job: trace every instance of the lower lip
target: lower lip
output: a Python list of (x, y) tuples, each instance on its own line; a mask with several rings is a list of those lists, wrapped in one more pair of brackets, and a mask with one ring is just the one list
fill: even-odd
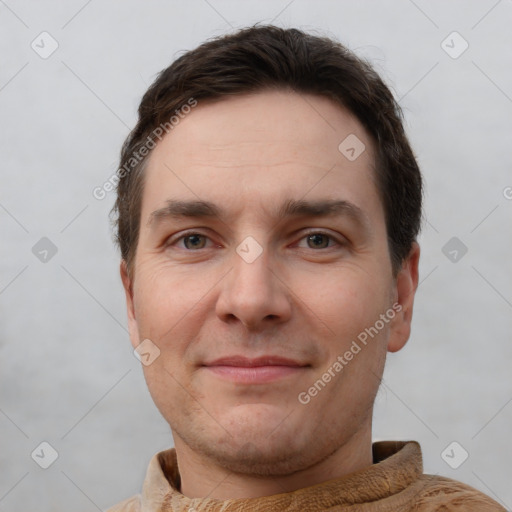
[(237, 383), (252, 384), (266, 383), (274, 381), (298, 374), (306, 367), (292, 366), (285, 366), (275, 365), (251, 367), (223, 366), (207, 366), (205, 368), (221, 378)]

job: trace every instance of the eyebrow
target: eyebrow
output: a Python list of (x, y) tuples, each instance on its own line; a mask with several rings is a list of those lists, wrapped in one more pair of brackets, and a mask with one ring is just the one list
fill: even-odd
[[(309, 201), (301, 199), (302, 200), (289, 200), (282, 205), (277, 211), (275, 216), (277, 220), (281, 221), (287, 218), (308, 217), (348, 216), (363, 227), (369, 229), (370, 223), (368, 218), (361, 208), (346, 200), (313, 200)], [(200, 218), (211, 218), (216, 217), (220, 219), (225, 218), (226, 214), (220, 207), (213, 203), (208, 201), (196, 200), (187, 201), (179, 200), (168, 200), (165, 206), (154, 211), (150, 215), (147, 225), (156, 224), (165, 219)]]

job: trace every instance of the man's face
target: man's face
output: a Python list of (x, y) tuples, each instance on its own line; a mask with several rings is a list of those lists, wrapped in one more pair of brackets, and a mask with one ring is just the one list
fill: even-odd
[[(329, 456), (356, 435), (369, 435), (371, 413), (387, 350), (399, 350), (409, 335), (411, 303), (400, 312), (392, 306), (412, 290), (392, 276), (383, 208), (375, 182), (373, 145), (367, 133), (352, 115), (326, 98), (273, 91), (200, 104), (153, 149), (146, 171), (139, 236), (132, 284), (121, 266), (127, 295), (131, 337), (134, 347), (147, 338), (160, 349), (160, 357), (143, 369), (152, 397), (171, 427), (177, 449), (182, 447), (235, 471), (259, 474), (284, 474), (307, 468)], [(358, 138), (367, 148), (354, 160), (362, 146), (350, 149)], [(360, 334), (373, 327), (363, 345)], [(349, 149), (337, 147), (349, 136)]]

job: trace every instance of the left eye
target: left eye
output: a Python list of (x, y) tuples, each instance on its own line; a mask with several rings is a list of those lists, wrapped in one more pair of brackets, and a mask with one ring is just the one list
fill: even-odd
[(206, 245), (208, 238), (204, 235), (196, 233), (188, 234), (182, 237), (177, 241), (183, 241), (184, 247), (187, 249), (203, 249)]
[(308, 248), (321, 249), (327, 248), (331, 246), (330, 242), (334, 242), (334, 244), (338, 243), (331, 235), (320, 232), (315, 233), (310, 233), (300, 240), (305, 240)]

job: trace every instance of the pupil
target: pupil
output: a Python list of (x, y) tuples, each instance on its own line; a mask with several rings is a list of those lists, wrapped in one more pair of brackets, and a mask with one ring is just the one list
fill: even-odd
[(309, 240), (312, 242), (315, 247), (323, 246), (323, 247), (327, 246), (324, 244), (326, 243), (322, 243), (323, 240), (325, 242), (326, 238), (324, 235), (320, 234), (309, 235)]
[(191, 246), (196, 248), (201, 246), (201, 236), (199, 235), (191, 235), (186, 238), (185, 245), (186, 245), (188, 249)]

